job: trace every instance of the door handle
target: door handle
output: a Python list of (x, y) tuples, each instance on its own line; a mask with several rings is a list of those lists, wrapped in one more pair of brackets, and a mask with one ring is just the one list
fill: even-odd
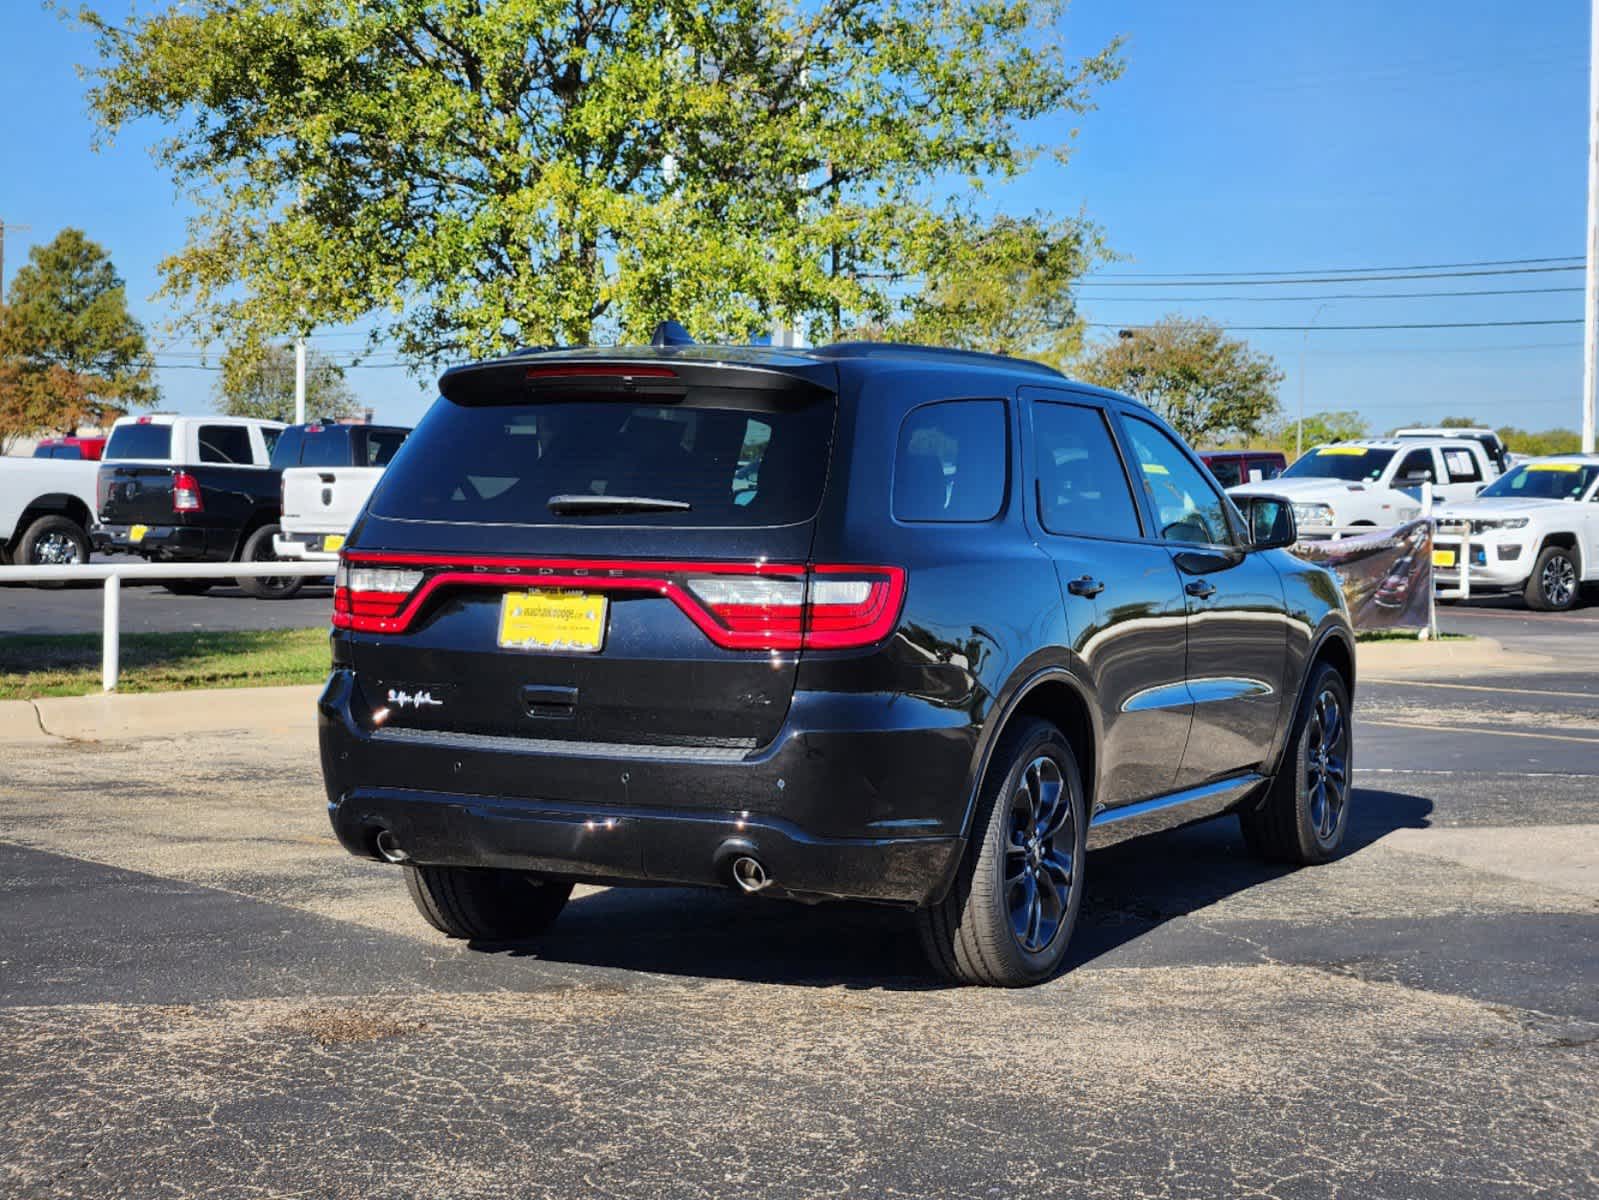
[(1103, 591), (1105, 586), (1101, 581), (1090, 576), (1085, 575), (1077, 579), (1070, 581), (1067, 585), (1068, 591), (1074, 595), (1089, 598), (1095, 597)]
[(1217, 588), (1207, 580), (1200, 579), (1192, 581), (1185, 585), (1185, 592), (1189, 595), (1201, 599), (1207, 599), (1215, 594)]

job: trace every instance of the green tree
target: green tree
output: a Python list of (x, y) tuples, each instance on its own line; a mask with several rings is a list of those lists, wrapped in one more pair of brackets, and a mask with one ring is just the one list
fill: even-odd
[(133, 406), (153, 404), (158, 396), (142, 326), (128, 313), (124, 285), (105, 251), (78, 229), (66, 228), (47, 245), (31, 248), (28, 261), (15, 275), (6, 305), (0, 307), (0, 446), (8, 445), (17, 438), (43, 432), (73, 433), (81, 423), (103, 425)]
[[(1305, 449), (1318, 445), (1359, 439), (1370, 436), (1370, 427), (1367, 421), (1356, 412), (1348, 410), (1335, 410), (1308, 414), (1304, 417), (1302, 444)], [(1292, 458), (1300, 445), (1298, 418), (1284, 414), (1275, 418), (1252, 444), (1260, 447), (1280, 450)]]
[(1534, 432), (1508, 426), (1499, 428), (1496, 432), (1507, 448), (1518, 455), (1527, 456), (1574, 453), (1581, 449), (1581, 438), (1577, 431), (1565, 428), (1557, 428)]
[[(223, 357), (214, 400), (218, 411), (234, 416), (293, 421), (295, 411), (295, 357), (293, 348), (282, 344), (245, 342), (230, 346)], [(308, 349), (306, 369), (306, 414), (312, 419), (355, 416), (361, 410), (340, 366), (323, 354)]]
[(1447, 416), (1437, 423), (1438, 428), (1467, 428), (1480, 427), (1482, 423), (1473, 418), (1460, 416)]
[[(1095, 88), (1120, 72), (1116, 46), (1075, 60), (1056, 32), (1066, 0), (828, 0), (799, 7), (784, 0), (394, 0), (195, 0), (131, 18), (84, 12), (99, 45), (90, 104), (108, 134), (149, 116), (171, 129), (156, 155), (199, 206), (187, 244), (163, 264), (164, 292), (190, 302), (188, 320), (202, 337), (269, 336), (374, 316), (374, 342), (392, 343), (413, 364), (500, 351), (518, 344), (637, 338), (671, 315), (702, 337), (748, 338), (780, 318), (814, 336), (963, 309), (952, 277), (926, 278), (962, 247), (987, 247), (983, 185), (1019, 175), (1042, 153), (1063, 160), (1068, 146), (1037, 141), (1037, 118), (1058, 119), (1089, 110)], [(1047, 259), (1069, 258), (1093, 237), (1084, 221), (1048, 219), (1023, 224)]]
[(1194, 445), (1253, 438), (1277, 411), (1277, 386), (1284, 377), (1270, 357), (1253, 351), (1246, 341), (1230, 338), (1213, 322), (1170, 316), (1150, 326), (1134, 329), (1089, 351), (1076, 368), (1081, 379), (1139, 398), (1162, 416), (1187, 440)]

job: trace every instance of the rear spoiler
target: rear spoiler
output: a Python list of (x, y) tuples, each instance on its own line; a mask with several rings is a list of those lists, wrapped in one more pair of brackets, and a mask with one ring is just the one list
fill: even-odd
[(699, 361), (675, 355), (630, 355), (624, 352), (614, 357), (589, 356), (522, 355), (451, 369), (438, 381), (442, 396), (455, 403), (465, 405), (523, 404), (558, 395), (565, 399), (574, 396), (653, 399), (666, 405), (684, 398), (691, 389), (714, 388), (759, 393), (765, 403), (806, 402), (837, 392), (837, 370), (833, 364), (808, 360), (797, 356), (774, 356), (770, 363)]

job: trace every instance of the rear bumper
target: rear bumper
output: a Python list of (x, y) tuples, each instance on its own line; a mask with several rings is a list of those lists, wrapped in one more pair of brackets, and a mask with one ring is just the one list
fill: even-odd
[[(734, 857), (746, 853), (762, 862), (772, 882), (767, 893), (803, 899), (857, 899), (920, 905), (944, 895), (964, 845), (965, 770), (946, 767), (967, 757), (970, 743), (948, 729), (802, 730), (791, 723), (769, 747), (745, 755), (655, 747), (566, 747), (544, 740), (423, 733), (377, 728), (351, 671), (335, 670), (319, 702), (321, 757), (333, 829), (350, 853), (375, 858), (375, 835), (385, 829), (414, 862), (437, 865), (498, 867), (603, 883), (728, 886)], [(901, 778), (919, 816), (882, 816), (913, 811), (883, 799), (870, 776), (884, 769)], [(930, 766), (942, 777), (937, 795), (917, 790)]]
[(232, 531), (215, 528), (153, 525), (145, 526), (142, 534), (136, 541), (132, 535), (135, 525), (101, 524), (91, 529), (91, 541), (95, 552), (106, 554), (132, 554), (159, 561), (230, 561), (236, 538)]
[(274, 551), (280, 559), (312, 561), (337, 561), (339, 557), (338, 550), (328, 551), (322, 549), (328, 537), (322, 534), (280, 533), (273, 538)]

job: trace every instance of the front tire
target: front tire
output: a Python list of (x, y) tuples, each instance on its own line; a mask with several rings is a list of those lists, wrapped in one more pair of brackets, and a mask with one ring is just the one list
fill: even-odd
[[(298, 593), (304, 586), (305, 578), (294, 576), (279, 577), (242, 577), (237, 580), (238, 586), (248, 595), (265, 599), (287, 599)], [(241, 561), (251, 563), (280, 561), (272, 542), (279, 531), (278, 524), (268, 524), (256, 529), (247, 539), (240, 557)]]
[(1353, 767), (1352, 714), (1347, 683), (1332, 665), (1323, 662), (1315, 668), (1293, 728), (1283, 762), (1260, 807), (1239, 811), (1243, 838), (1251, 852), (1269, 861), (1303, 865), (1323, 863), (1338, 855), (1347, 831)]
[(918, 930), (929, 961), (941, 975), (956, 982), (1005, 987), (1031, 986), (1052, 976), (1063, 962), (1081, 903), (1086, 852), (1085, 806), (1079, 770), (1071, 747), (1056, 727), (1040, 719), (1018, 718), (1003, 733), (984, 780), (970, 843), (949, 893), (941, 902), (917, 912)]
[(1574, 553), (1565, 547), (1548, 545), (1539, 555), (1524, 590), (1524, 600), (1528, 607), (1540, 611), (1566, 611), (1575, 605), (1579, 592), (1579, 574)]
[(450, 937), (486, 941), (520, 941), (547, 931), (563, 909), (572, 889), (572, 884), (540, 881), (518, 872), (497, 869), (432, 866), (404, 864), (406, 888), (418, 911), (432, 926)]

